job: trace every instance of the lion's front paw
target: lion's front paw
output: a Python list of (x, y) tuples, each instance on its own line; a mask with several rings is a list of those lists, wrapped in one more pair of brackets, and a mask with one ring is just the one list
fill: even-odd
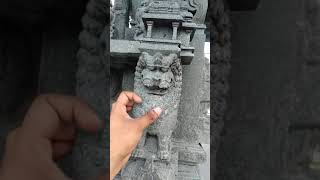
[(136, 148), (132, 154), (132, 158), (133, 157), (139, 158), (144, 157), (144, 153), (145, 155), (144, 150), (137, 148), (137, 150)]
[(169, 151), (165, 150), (161, 151), (159, 151), (158, 154), (158, 158), (162, 160), (166, 160), (169, 161), (170, 157), (170, 155)]

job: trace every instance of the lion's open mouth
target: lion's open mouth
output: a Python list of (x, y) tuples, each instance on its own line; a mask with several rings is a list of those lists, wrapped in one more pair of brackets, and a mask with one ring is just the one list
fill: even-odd
[(149, 90), (147, 92), (148, 94), (159, 95), (165, 95), (168, 91), (167, 87), (166, 89), (165, 89), (157, 87), (145, 87)]

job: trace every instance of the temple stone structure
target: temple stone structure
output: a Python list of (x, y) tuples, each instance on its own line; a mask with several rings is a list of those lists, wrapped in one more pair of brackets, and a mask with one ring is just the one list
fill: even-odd
[(193, 89), (202, 86), (202, 70), (206, 63), (204, 56), (204, 45), (206, 38), (205, 32), (206, 28), (205, 21), (208, 5), (208, 1), (178, 0), (155, 0), (129, 1), (121, 0), (114, 3), (110, 36), (111, 76), (116, 76), (112, 82), (112, 94), (116, 95), (123, 90), (133, 91), (142, 97), (143, 103), (132, 110), (132, 117), (138, 117), (155, 107), (161, 107), (163, 112), (158, 121), (146, 130), (137, 148), (127, 164), (118, 175), (117, 179), (157, 179), (162, 180), (185, 179), (201, 179), (200, 177), (198, 165), (206, 160), (206, 154), (200, 143), (205, 128), (203, 119), (200, 118), (201, 93)]
[[(320, 95), (319, 16), (320, 9), (319, 0), (211, 0), (208, 7), (199, 0), (170, 0), (170, 8), (166, 7), (166, 1), (124, 0), (116, 0), (114, 6), (110, 9), (109, 0), (2, 0), (0, 4), (0, 153), (2, 158), (6, 136), (10, 130), (20, 125), (26, 110), (35, 96), (42, 93), (60, 93), (79, 96), (91, 105), (108, 125), (110, 105), (121, 90), (132, 90), (147, 98), (146, 104), (139, 106), (132, 112), (132, 116), (138, 116), (151, 107), (160, 105), (168, 110), (161, 118), (161, 124), (156, 124), (146, 131), (144, 140), (131, 158), (129, 163), (116, 178), (120, 179), (148, 178), (159, 179), (199, 179), (198, 166), (208, 157), (198, 143), (211, 143), (211, 180), (320, 180), (319, 156), (320, 116), (319, 99)], [(66, 174), (76, 180), (89, 179), (108, 167), (108, 127), (106, 126), (103, 133), (93, 135), (79, 132), (76, 146), (71, 154), (58, 164)], [(203, 42), (211, 40), (211, 62), (203, 58)], [(165, 131), (157, 132), (158, 127), (170, 126)], [(158, 97), (154, 104), (150, 103), (152, 97)], [(211, 98), (206, 90), (211, 86)], [(112, 17), (108, 16), (111, 9)], [(208, 139), (210, 129), (212, 134)]]

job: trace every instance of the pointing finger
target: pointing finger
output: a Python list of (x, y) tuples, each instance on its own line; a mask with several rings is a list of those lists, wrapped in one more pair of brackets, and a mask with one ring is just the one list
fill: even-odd
[(123, 91), (119, 96), (117, 100), (117, 104), (118, 103), (121, 105), (127, 106), (127, 105), (131, 106), (135, 103), (141, 103), (142, 101), (142, 100), (136, 93), (127, 91)]

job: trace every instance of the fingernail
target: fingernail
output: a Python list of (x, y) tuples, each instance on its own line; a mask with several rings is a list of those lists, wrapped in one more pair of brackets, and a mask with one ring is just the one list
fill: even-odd
[(153, 109), (154, 113), (155, 111), (157, 115), (160, 116), (161, 112), (162, 114), (162, 109), (159, 107), (157, 107)]

